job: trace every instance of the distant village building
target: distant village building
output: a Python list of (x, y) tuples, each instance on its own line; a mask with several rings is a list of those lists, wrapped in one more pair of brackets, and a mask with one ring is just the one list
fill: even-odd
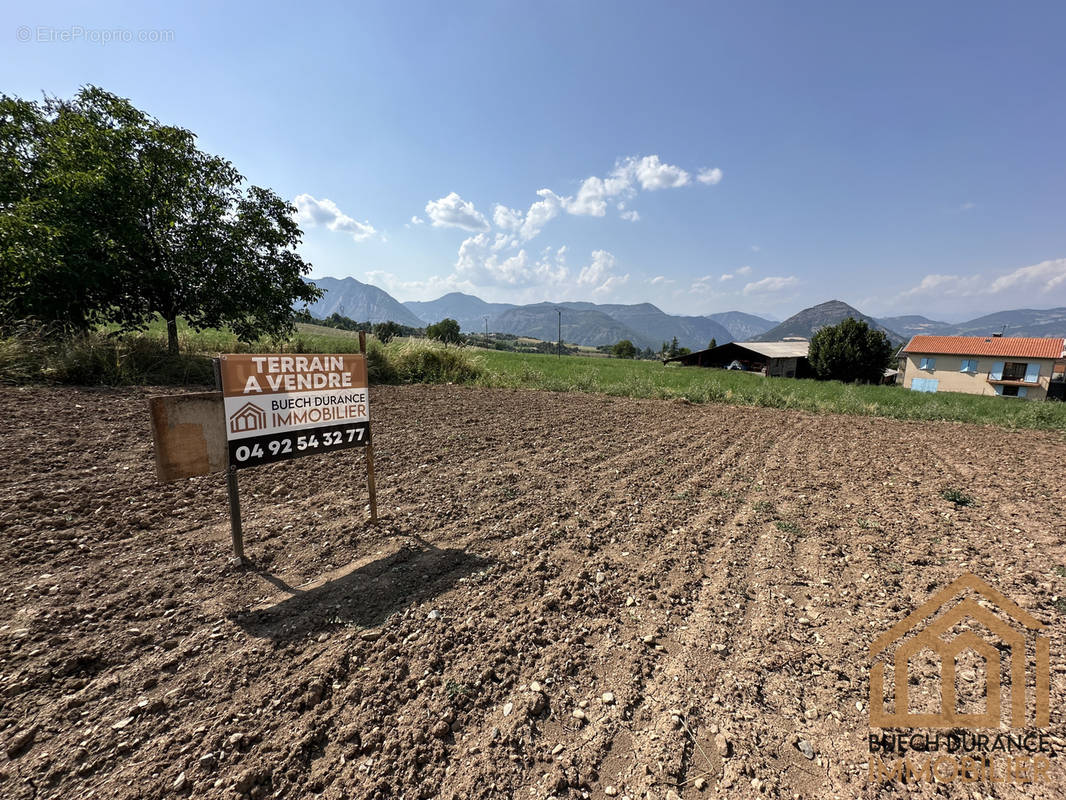
[(1032, 338), (993, 336), (981, 337), (916, 335), (900, 352), (902, 383), (908, 389), (924, 392), (957, 392), (1043, 400), (1049, 396), (1061, 398), (1066, 368), (1066, 340), (1059, 338)]
[(684, 366), (695, 366), (728, 369), (741, 369), (774, 377), (798, 378), (811, 377), (813, 373), (808, 359), (809, 341), (802, 339), (791, 339), (777, 342), (732, 342), (715, 347), (667, 359), (663, 363), (677, 362)]

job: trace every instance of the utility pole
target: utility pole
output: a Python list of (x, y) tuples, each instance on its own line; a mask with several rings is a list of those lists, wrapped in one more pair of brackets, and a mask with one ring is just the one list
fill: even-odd
[(489, 334), (488, 325), (489, 317), (485, 315), (484, 319), (485, 325), (485, 335), (487, 339)]
[(561, 333), (561, 307), (556, 309), (558, 316), (558, 329), (557, 352), (557, 357), (561, 357), (562, 340)]

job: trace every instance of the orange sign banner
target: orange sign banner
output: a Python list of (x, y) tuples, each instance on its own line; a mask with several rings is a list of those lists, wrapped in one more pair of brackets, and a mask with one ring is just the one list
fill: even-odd
[(368, 384), (367, 378), (366, 357), (360, 354), (302, 355), (275, 355), (227, 354), (220, 356), (223, 393), (225, 397), (252, 397), (260, 395), (341, 389), (366, 388)]

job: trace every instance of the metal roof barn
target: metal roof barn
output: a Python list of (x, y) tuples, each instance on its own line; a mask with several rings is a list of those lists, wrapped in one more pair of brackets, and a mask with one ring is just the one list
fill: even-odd
[(810, 377), (812, 372), (808, 358), (809, 342), (805, 340), (788, 340), (775, 342), (733, 342), (665, 360), (664, 363), (676, 362), (684, 366), (696, 366), (727, 369), (734, 365), (740, 366), (743, 370), (773, 377)]

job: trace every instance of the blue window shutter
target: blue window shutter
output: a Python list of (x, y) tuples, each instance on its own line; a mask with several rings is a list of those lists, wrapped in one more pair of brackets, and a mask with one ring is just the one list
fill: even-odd
[(1025, 378), (1025, 382), (1030, 383), (1035, 383), (1039, 381), (1040, 365), (1041, 364), (1029, 362), (1027, 366)]
[(992, 367), (989, 377), (993, 380), (1001, 380), (1004, 367), (1004, 362), (995, 362)]
[(1025, 398), (1027, 395), (1027, 387), (1019, 387), (1018, 393), (1018, 397), (1021, 398)]
[(996, 395), (1002, 395), (1003, 393), (1003, 386), (1001, 385), (995, 385), (994, 387)]

